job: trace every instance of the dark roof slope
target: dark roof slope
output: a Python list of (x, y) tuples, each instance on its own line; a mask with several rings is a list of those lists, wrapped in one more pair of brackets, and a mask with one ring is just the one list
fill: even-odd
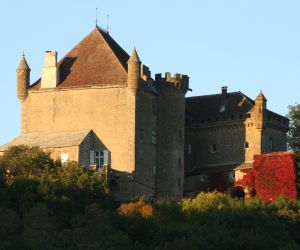
[[(126, 83), (127, 75), (127, 63), (129, 56), (114, 40), (109, 34), (98, 27), (97, 27), (88, 35), (59, 61), (58, 65), (60, 70), (60, 82), (57, 87), (59, 88), (78, 87), (97, 85), (116, 85)], [(33, 89), (40, 89), (40, 79), (30, 87)]]
[(206, 118), (226, 115), (243, 114), (249, 112), (254, 105), (254, 101), (242, 93), (240, 92), (233, 92), (231, 93), (227, 93), (225, 100), (222, 99), (222, 94), (208, 95), (192, 97), (185, 98), (186, 119), (193, 119)]

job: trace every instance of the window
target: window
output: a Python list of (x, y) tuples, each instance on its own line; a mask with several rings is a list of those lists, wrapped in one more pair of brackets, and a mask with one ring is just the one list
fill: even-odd
[(208, 176), (206, 175), (201, 175), (199, 176), (200, 182), (205, 182), (207, 180)]
[(152, 170), (152, 174), (155, 175), (156, 173), (156, 165), (153, 165)]
[(247, 149), (249, 148), (249, 142), (244, 142), (244, 148)]
[(249, 112), (247, 115), (246, 113), (246, 118), (251, 118), (251, 114)]
[(270, 137), (269, 141), (270, 149), (272, 152), (274, 150), (274, 146), (273, 143), (274, 145), (273, 137)]
[(157, 115), (157, 98), (152, 98), (152, 114)]
[(228, 178), (229, 176), (229, 181), (232, 182), (236, 181), (235, 180), (235, 173), (233, 171), (229, 173)]
[(157, 136), (156, 131), (152, 130), (152, 144), (155, 145), (157, 144)]
[(181, 158), (178, 158), (178, 167), (181, 167)]
[(61, 157), (61, 163), (66, 163), (69, 159), (68, 153), (61, 153), (60, 159)]
[(181, 180), (182, 179), (178, 178), (178, 187), (181, 187)]
[(102, 166), (108, 164), (108, 151), (106, 150), (102, 150), (104, 151), (90, 151), (90, 165), (96, 165), (96, 169), (97, 171), (101, 171)]
[(188, 154), (192, 154), (192, 145), (190, 144), (188, 144)]
[(182, 129), (180, 129), (179, 132), (179, 137), (181, 140), (182, 136)]
[(216, 153), (217, 152), (217, 148), (215, 144), (212, 144), (210, 148), (210, 152), (212, 153)]

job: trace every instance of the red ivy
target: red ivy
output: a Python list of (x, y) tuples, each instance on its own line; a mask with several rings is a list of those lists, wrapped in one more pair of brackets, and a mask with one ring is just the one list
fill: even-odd
[(256, 190), (256, 194), (264, 201), (273, 200), (277, 199), (280, 194), (284, 194), (286, 198), (291, 199), (297, 199), (297, 179), (295, 161), (295, 155), (292, 153), (273, 153), (269, 154), (258, 155), (254, 156), (254, 161), (253, 168), (245, 175), (243, 179), (234, 184), (237, 185), (247, 186)]

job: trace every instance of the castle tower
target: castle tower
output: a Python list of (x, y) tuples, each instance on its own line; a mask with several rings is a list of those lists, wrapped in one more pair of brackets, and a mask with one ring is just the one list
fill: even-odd
[(185, 95), (189, 88), (189, 76), (175, 73), (173, 77), (168, 71), (163, 78), (160, 73), (155, 75), (155, 79), (156, 87), (160, 94), (158, 98), (158, 137), (157, 148), (158, 152), (157, 167), (157, 197), (166, 197), (181, 198), (183, 194), (184, 172), (184, 143), (185, 121)]
[(127, 63), (128, 65), (128, 73), (127, 84), (128, 88), (132, 90), (133, 93), (136, 93), (137, 91), (140, 79), (140, 74), (141, 62), (139, 58), (135, 48), (134, 48), (130, 57)]
[(31, 70), (28, 65), (26, 61), (24, 53), (23, 53), (21, 57), (21, 59), (17, 69), (17, 97), (19, 98), (20, 102), (22, 102), (26, 99), (30, 82), (30, 72)]

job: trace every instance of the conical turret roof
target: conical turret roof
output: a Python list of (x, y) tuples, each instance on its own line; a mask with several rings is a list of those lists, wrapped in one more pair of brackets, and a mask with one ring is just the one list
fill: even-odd
[(267, 101), (266, 97), (264, 96), (262, 91), (261, 89), (255, 100), (260, 100)]
[(135, 47), (134, 47), (130, 57), (129, 60), (129, 61), (136, 62), (141, 62), (138, 55)]
[(20, 69), (25, 70), (30, 70), (30, 69), (26, 60), (25, 57), (24, 52), (21, 57), (20, 63), (19, 64), (17, 68), (18, 71)]

